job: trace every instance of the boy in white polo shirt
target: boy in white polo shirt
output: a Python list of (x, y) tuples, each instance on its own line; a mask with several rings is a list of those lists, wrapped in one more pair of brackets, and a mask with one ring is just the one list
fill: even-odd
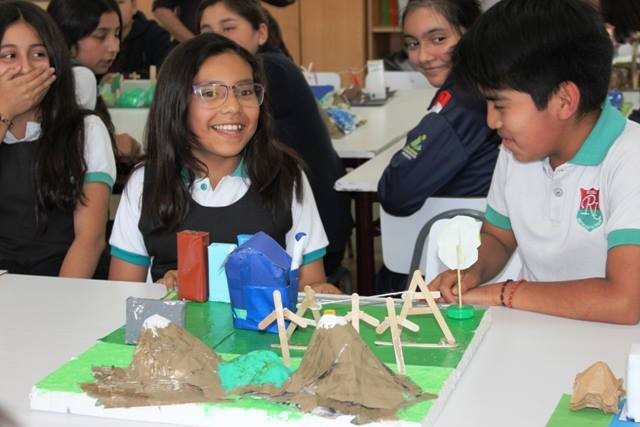
[[(463, 273), (463, 301), (474, 304), (498, 305), (579, 319), (631, 324), (640, 322), (640, 126), (627, 120), (608, 104), (607, 95), (613, 48), (597, 12), (586, 2), (579, 0), (503, 0), (487, 11), (462, 39), (454, 56), (454, 76), (459, 83), (475, 88), (485, 96), (488, 104), (487, 121), (502, 136), (502, 145), (489, 193), (478, 262)], [(477, 287), (499, 273), (517, 247), (523, 261), (522, 280)], [(455, 272), (444, 272), (429, 285), (433, 289), (439, 289), (447, 302), (457, 301)]]

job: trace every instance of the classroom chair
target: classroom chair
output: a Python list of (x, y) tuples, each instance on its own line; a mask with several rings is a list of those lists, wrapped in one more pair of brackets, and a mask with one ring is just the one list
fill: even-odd
[[(473, 209), (484, 212), (486, 205), (486, 197), (464, 198), (442, 197), (430, 197), (418, 211), (411, 215), (403, 217), (390, 215), (381, 206), (380, 216), (381, 240), (383, 263), (392, 272), (404, 274), (410, 274), (412, 256), (417, 238), (424, 225), (428, 223), (430, 219), (443, 212), (453, 209)], [(420, 268), (424, 273), (425, 264), (423, 259), (419, 264)]]

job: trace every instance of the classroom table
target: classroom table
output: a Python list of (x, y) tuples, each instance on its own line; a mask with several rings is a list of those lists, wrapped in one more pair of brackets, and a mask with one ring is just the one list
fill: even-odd
[(358, 292), (365, 296), (374, 294), (373, 284), (375, 272), (374, 249), (375, 228), (373, 220), (373, 204), (376, 200), (378, 181), (393, 155), (403, 147), (405, 143), (404, 139), (400, 139), (375, 156), (336, 181), (334, 188), (338, 191), (352, 192), (355, 202), (355, 209), (356, 219), (355, 223), (357, 256), (356, 262), (357, 268), (357, 284)]
[[(570, 320), (496, 307), (490, 309), (491, 325), (436, 422), (436, 427), (481, 426), (504, 427), (537, 427), (545, 424), (563, 393), (571, 393), (574, 376), (598, 360), (607, 362), (617, 377), (625, 377), (627, 359), (631, 344), (640, 342), (640, 326), (623, 326)], [(87, 349), (96, 339), (124, 324), (126, 296), (158, 297), (164, 293), (163, 286), (147, 284), (39, 277), (5, 274), (0, 276), (0, 318), (3, 326), (0, 330), (0, 405), (23, 427), (136, 427), (167, 426), (163, 424), (142, 423), (36, 411), (29, 409), (29, 393), (32, 386), (71, 358)], [(237, 425), (244, 425), (239, 416)], [(290, 425), (305, 425), (292, 421)], [(333, 425), (328, 418), (326, 426)]]

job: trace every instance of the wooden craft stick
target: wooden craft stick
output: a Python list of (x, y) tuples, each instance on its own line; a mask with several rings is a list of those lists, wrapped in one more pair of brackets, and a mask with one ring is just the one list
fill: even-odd
[[(456, 348), (458, 344), (438, 343), (422, 343), (408, 342), (402, 341), (401, 344), (403, 347), (422, 348), (436, 348), (434, 349), (441, 348), (445, 349), (448, 348)], [(392, 346), (394, 343), (386, 341), (381, 341), (375, 340), (374, 344), (382, 346)]]
[[(444, 318), (431, 294), (427, 292), (425, 295), (427, 300), (428, 305), (432, 308), (434, 317), (443, 333), (447, 342), (450, 344), (455, 344), (456, 341), (452, 334), (450, 329)], [(419, 275), (418, 279), (418, 286), (422, 286), (427, 287), (421, 275)]]
[(277, 320), (276, 317), (276, 313), (277, 312), (273, 311), (260, 322), (259, 321), (258, 327), (261, 331), (265, 329), (272, 323)]
[[(291, 350), (304, 351), (308, 348), (305, 346), (293, 345), (289, 344), (288, 349)], [(271, 348), (280, 348), (282, 347), (278, 344), (274, 344), (276, 343), (272, 344), (271, 343)]]
[(398, 327), (395, 310), (395, 306), (391, 298), (387, 298), (386, 303), (390, 328), (394, 350), (395, 357), (398, 370), (399, 374), (405, 374), (405, 369), (402, 348)]
[(288, 340), (285, 325), (284, 315), (280, 291), (276, 290), (273, 293), (273, 295), (277, 325), (282, 355), (285, 366), (290, 367), (290, 358)]
[(359, 333), (359, 328), (360, 314), (358, 293), (353, 293), (351, 297), (352, 301), (351, 302), (351, 323), (353, 328)]

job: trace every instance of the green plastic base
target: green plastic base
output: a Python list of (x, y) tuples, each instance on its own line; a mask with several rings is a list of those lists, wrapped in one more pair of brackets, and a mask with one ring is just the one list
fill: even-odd
[(452, 305), (447, 308), (446, 313), (448, 318), (455, 319), (468, 319), (473, 318), (475, 314), (475, 310), (473, 306), (469, 305), (464, 305), (460, 306), (456, 305)]

